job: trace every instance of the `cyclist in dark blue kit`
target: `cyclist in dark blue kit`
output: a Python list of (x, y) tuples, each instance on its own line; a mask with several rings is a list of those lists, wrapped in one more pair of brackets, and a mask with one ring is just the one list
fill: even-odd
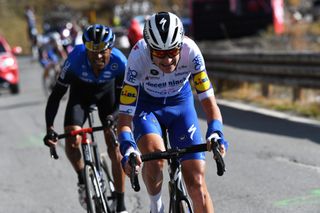
[[(54, 120), (58, 111), (60, 100), (70, 86), (70, 92), (65, 114), (65, 118), (64, 122), (65, 132), (69, 132), (81, 128), (87, 119), (87, 114), (90, 105), (96, 104), (98, 108), (100, 121), (104, 124), (107, 115), (116, 113), (118, 109), (119, 98), (123, 80), (127, 60), (121, 51), (114, 47), (115, 37), (111, 28), (102, 25), (97, 24), (89, 26), (84, 32), (83, 37), (83, 44), (75, 46), (74, 50), (68, 55), (56, 84), (48, 100), (45, 113), (46, 118), (47, 134), (44, 138), (44, 143), (48, 146), (55, 146), (56, 140), (51, 140), (52, 136), (57, 134), (54, 130)], [(104, 131), (109, 156), (112, 162), (112, 171), (115, 183), (117, 202), (117, 212), (127, 212), (124, 203), (125, 176), (122, 170), (120, 161), (122, 157), (118, 147), (113, 145), (109, 138), (110, 138), (108, 130)], [(68, 137), (65, 148), (66, 154), (78, 175), (78, 184), (79, 200), (82, 207), (86, 208), (86, 197), (83, 173), (84, 164), (81, 160), (80, 144), (80, 140)]]

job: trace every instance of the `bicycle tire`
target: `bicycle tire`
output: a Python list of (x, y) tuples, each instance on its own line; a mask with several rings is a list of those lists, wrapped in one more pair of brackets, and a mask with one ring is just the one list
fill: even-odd
[[(169, 213), (193, 213), (193, 208), (187, 192), (183, 177), (181, 171), (180, 171), (178, 176), (179, 176), (177, 180), (173, 183), (169, 183), (170, 202)], [(174, 194), (174, 193), (178, 193), (179, 194)], [(176, 199), (178, 198), (179, 200)]]
[(87, 201), (88, 213), (105, 213), (109, 212), (108, 209), (107, 204), (105, 201), (105, 199), (101, 189), (99, 179), (97, 175), (97, 172), (94, 166), (90, 165), (86, 165), (85, 168), (86, 191), (87, 197)]
[(109, 169), (107, 156), (102, 154), (101, 153), (100, 157), (102, 169), (103, 170), (105, 179), (104, 196), (107, 206), (108, 212), (115, 212), (116, 208), (116, 203), (115, 190), (114, 181)]
[(91, 166), (89, 165), (85, 165), (85, 178), (86, 194), (87, 212), (88, 213), (96, 213), (94, 197), (95, 192), (94, 185), (93, 183), (95, 178), (94, 177), (93, 171)]
[(182, 213), (193, 213), (192, 206), (191, 207), (191, 202), (187, 199), (182, 199), (184, 200), (180, 200), (178, 206), (179, 204), (178, 208), (179, 208), (177, 212)]

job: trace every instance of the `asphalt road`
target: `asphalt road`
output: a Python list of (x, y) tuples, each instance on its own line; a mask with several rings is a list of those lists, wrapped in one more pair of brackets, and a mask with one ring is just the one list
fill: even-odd
[[(220, 103), (225, 125), (224, 134), (230, 144), (229, 152), (225, 160), (228, 170), (223, 177), (216, 176), (216, 167), (211, 153), (207, 153), (207, 183), (214, 202), (216, 213), (270, 213), (320, 213), (320, 129), (318, 125), (306, 124), (270, 116), (246, 110), (240, 110)], [(41, 89), (41, 69), (37, 63), (31, 63), (30, 58), (18, 58), (21, 70), (21, 94), (12, 96), (4, 91), (0, 90), (0, 140), (1, 144), (0, 155), (0, 212), (13, 213), (72, 213), (85, 212), (80, 206), (77, 199), (76, 176), (63, 151), (62, 147), (57, 148), (61, 158), (57, 161), (49, 158), (49, 149), (43, 145), (42, 138), (45, 132), (44, 113), (46, 98)], [(129, 181), (127, 179), (126, 196), (126, 202), (129, 212), (149, 212), (148, 200), (145, 188), (141, 182), (142, 190), (138, 193), (134, 192), (130, 187)], [(62, 123), (66, 101), (61, 101), (60, 108), (55, 124), (57, 131), (62, 131)], [(203, 113), (199, 112), (199, 117), (204, 134), (206, 128)], [(167, 203), (167, 184), (163, 184), (163, 199)], [(102, 145), (101, 150), (106, 150)]]

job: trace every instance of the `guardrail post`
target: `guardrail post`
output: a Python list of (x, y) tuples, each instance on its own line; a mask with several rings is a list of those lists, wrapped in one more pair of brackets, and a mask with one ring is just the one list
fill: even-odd
[(270, 93), (270, 85), (266, 83), (262, 83), (261, 86), (261, 90), (262, 96), (266, 98), (269, 97)]
[(297, 86), (294, 86), (292, 90), (292, 95), (293, 93), (292, 97), (292, 101), (295, 102), (301, 100), (302, 94), (301, 87)]

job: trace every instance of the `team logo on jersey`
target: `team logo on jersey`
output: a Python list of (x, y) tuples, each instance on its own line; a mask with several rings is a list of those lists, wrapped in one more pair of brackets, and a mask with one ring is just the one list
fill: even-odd
[(135, 83), (137, 75), (137, 71), (132, 69), (131, 70), (129, 66), (128, 68), (126, 80), (132, 83)]
[(63, 67), (61, 72), (60, 73), (60, 78), (63, 79), (64, 79), (67, 71), (71, 65), (71, 64), (67, 59)]
[(156, 69), (151, 69), (150, 72), (152, 75), (159, 75), (159, 71), (155, 70)]
[(112, 77), (112, 72), (108, 71), (105, 71), (103, 75), (104, 77), (108, 79)]
[(137, 98), (137, 89), (134, 87), (129, 85), (125, 85), (122, 90), (121, 93), (120, 99), (120, 103), (125, 105), (129, 105), (135, 102)]
[(201, 72), (195, 75), (193, 79), (195, 87), (197, 91), (202, 92), (207, 90), (210, 89), (211, 84), (206, 72), (204, 71)]
[(136, 43), (135, 46), (133, 48), (134, 50), (138, 50), (139, 48), (139, 47)]
[(117, 63), (113, 63), (111, 66), (111, 70), (117, 70), (118, 68), (118, 64)]
[(192, 60), (195, 66), (195, 70), (200, 70), (203, 65), (204, 65), (203, 62), (202, 57), (199, 55), (198, 55)]

